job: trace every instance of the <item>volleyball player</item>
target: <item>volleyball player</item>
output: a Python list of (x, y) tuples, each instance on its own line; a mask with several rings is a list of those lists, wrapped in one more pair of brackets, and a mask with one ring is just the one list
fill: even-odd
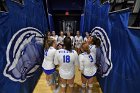
[[(95, 41), (96, 41), (94, 37), (90, 36), (89, 36), (87, 40), (88, 45), (89, 43), (89, 48), (91, 53), (96, 54), (96, 48)], [(95, 56), (96, 58), (96, 55)]]
[(60, 36), (58, 38), (58, 44), (61, 43), (59, 44), (63, 44), (63, 39), (64, 41), (65, 36), (63, 31), (60, 31)]
[(97, 54), (90, 53), (89, 46), (88, 44), (84, 42), (83, 44), (82, 42), (81, 51), (84, 52), (79, 55), (79, 59), (81, 74), (82, 84), (83, 92), (87, 91), (86, 90), (86, 83), (88, 87), (88, 93), (92, 93), (93, 83), (93, 77), (95, 76), (97, 69), (95, 62), (96, 64), (96, 56), (95, 55)]
[(56, 35), (55, 31), (52, 31), (52, 35), (51, 38), (52, 38), (57, 41), (55, 42), (58, 42), (58, 35)]
[(81, 35), (80, 37), (80, 32), (78, 30), (76, 33), (75, 39), (74, 37), (75, 49), (78, 53), (79, 55), (80, 52), (80, 48), (83, 41), (83, 37)]
[(50, 85), (54, 93), (55, 93), (56, 85), (56, 78), (58, 77), (57, 73), (55, 69), (54, 60), (54, 56), (56, 52), (56, 48), (55, 50), (57, 43), (56, 45), (56, 40), (52, 39), (53, 38), (49, 38), (46, 40), (45, 41), (44, 58), (43, 63), (42, 65), (44, 73), (45, 71), (46, 77), (46, 78), (48, 85)]
[(67, 31), (67, 37), (70, 37), (72, 42), (72, 45), (74, 45), (74, 37), (72, 36), (71, 35), (70, 31)]
[(58, 65), (59, 67), (59, 71), (61, 82), (60, 81), (61, 85), (61, 89), (62, 93), (66, 93), (66, 86), (67, 88), (66, 84), (68, 84), (68, 87), (69, 85), (71, 92), (69, 93), (73, 93), (72, 90), (73, 92), (74, 83), (75, 69), (75, 65), (79, 64), (78, 63), (78, 55), (76, 51), (74, 50), (72, 50), (71, 38), (69, 37), (65, 37), (64, 40), (64, 49), (57, 50), (57, 52), (56, 52), (54, 61), (55, 65)]
[(87, 40), (90, 36), (88, 32), (85, 32), (86, 37), (85, 35), (84, 40), (86, 43), (87, 41)]

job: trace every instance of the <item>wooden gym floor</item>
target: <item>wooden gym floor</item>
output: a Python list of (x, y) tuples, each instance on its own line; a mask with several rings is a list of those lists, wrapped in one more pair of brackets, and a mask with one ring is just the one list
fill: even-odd
[[(47, 86), (45, 73), (42, 73), (42, 74), (35, 88), (33, 93), (53, 93), (50, 86)], [(82, 93), (80, 92), (81, 88), (81, 77), (80, 73), (76, 67), (75, 83), (74, 86), (74, 93)], [(102, 93), (101, 89), (98, 82), (97, 81), (95, 77), (94, 81), (95, 81), (93, 84), (93, 93)], [(69, 93), (68, 88), (66, 93)], [(60, 91), (57, 93), (62, 93)]]

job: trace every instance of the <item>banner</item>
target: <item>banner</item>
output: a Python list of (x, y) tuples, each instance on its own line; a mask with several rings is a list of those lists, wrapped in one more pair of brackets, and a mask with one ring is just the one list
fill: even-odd
[(42, 71), (40, 65), (42, 64), (43, 56), (43, 38), (45, 33), (48, 29), (47, 23), (46, 16), (44, 11), (43, 2), (42, 0), (24, 0), (24, 1), (23, 5), (16, 2), (12, 2), (15, 0), (6, 0), (6, 4), (8, 8), (8, 12), (7, 13), (3, 12), (0, 12), (0, 45), (1, 43), (0, 50), (0, 57), (1, 55), (0, 62), (0, 93), (32, 93), (35, 86), (40, 75)]
[[(93, 35), (100, 39), (101, 43), (101, 47), (99, 48), (97, 52), (100, 51), (100, 65), (101, 63), (103, 73), (104, 73), (102, 77), (101, 76), (97, 76), (99, 82), (103, 93), (139, 93), (140, 79), (140, 74), (137, 73), (140, 73), (140, 29), (136, 29), (128, 28), (128, 23), (130, 11), (129, 9), (119, 10), (121, 11), (115, 11), (111, 13), (109, 13), (109, 8), (110, 6), (108, 2), (103, 3), (105, 4), (99, 5), (97, 2), (97, 4), (95, 3), (99, 0), (95, 0), (94, 4), (92, 0), (85, 0), (88, 2), (92, 2), (92, 4), (88, 8), (85, 8), (85, 19), (83, 24), (85, 24), (84, 31), (89, 30), (87, 31), (91, 31), (92, 35)], [(91, 13), (86, 15), (86, 12)], [(104, 72), (106, 72), (107, 71), (106, 75)], [(93, 7), (95, 8), (91, 8), (91, 6)], [(86, 4), (88, 7), (87, 3)]]
[[(80, 16), (85, 18), (84, 19), (84, 21), (81, 20), (81, 24), (84, 24), (83, 31), (86, 32), (86, 31), (89, 32), (96, 26), (97, 26), (98, 20), (100, 13), (99, 15), (100, 9), (100, 4), (99, 0), (85, 0), (85, 4), (84, 13), (83, 15), (85, 16)], [(82, 19), (84, 18), (80, 18)], [(83, 22), (85, 23), (82, 23)]]
[(48, 13), (48, 22), (49, 20), (48, 24), (49, 22), (49, 27), (51, 32), (54, 31), (54, 25), (53, 18), (52, 14)]
[(84, 14), (81, 14), (80, 25), (80, 32), (82, 36), (85, 36), (84, 29)]
[(138, 30), (128, 29), (128, 28), (129, 10), (123, 10), (123, 11), (115, 12), (111, 14), (110, 13), (111, 29), (111, 35), (110, 39), (112, 48), (112, 58), (113, 68), (108, 76), (104, 78), (100, 78), (99, 80), (103, 90), (103, 93), (138, 93), (139, 91), (140, 79), (139, 81), (140, 75), (137, 73), (140, 73), (140, 57), (139, 59), (140, 53), (140, 45), (139, 47), (140, 41), (140, 29)]

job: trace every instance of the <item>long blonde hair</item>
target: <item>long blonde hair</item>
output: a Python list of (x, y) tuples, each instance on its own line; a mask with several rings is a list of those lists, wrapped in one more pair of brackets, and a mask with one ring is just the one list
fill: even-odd
[(53, 38), (49, 38), (45, 40), (45, 49), (47, 49), (51, 46), (52, 46), (55, 41)]

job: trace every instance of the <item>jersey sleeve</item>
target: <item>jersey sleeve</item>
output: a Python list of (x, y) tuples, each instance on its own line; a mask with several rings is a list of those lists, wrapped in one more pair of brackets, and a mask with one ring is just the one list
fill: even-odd
[(79, 61), (77, 52), (75, 50), (75, 60), (74, 64), (77, 66), (79, 66)]
[(60, 37), (58, 35), (58, 43), (60, 43)]
[(79, 57), (79, 69), (82, 70), (84, 69), (84, 59), (83, 61), (84, 56), (80, 54)]
[(73, 38), (73, 41), (74, 45), (76, 40), (75, 39), (75, 35)]
[(83, 37), (81, 35), (81, 40), (83, 43)]
[(96, 49), (95, 45), (91, 45), (90, 50), (90, 52), (94, 54), (95, 56), (96, 54)]
[(86, 41), (86, 37), (84, 37), (84, 43)]
[(57, 65), (59, 64), (58, 55), (58, 51), (56, 51), (54, 58), (54, 64)]

